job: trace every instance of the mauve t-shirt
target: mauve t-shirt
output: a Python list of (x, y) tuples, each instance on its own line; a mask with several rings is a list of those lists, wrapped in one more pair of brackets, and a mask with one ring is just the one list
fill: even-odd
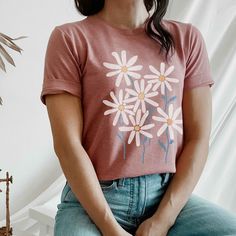
[(159, 54), (160, 45), (145, 33), (145, 23), (134, 29), (125, 29), (117, 27), (93, 14), (81, 20), (55, 26), (49, 38), (45, 58), (44, 77), (40, 99), (45, 105), (45, 95), (50, 94), (69, 93), (81, 99), (84, 119), (82, 138), (82, 144), (93, 164), (99, 180), (109, 180), (124, 177), (132, 177), (155, 173), (176, 172), (176, 162), (183, 148), (182, 98), (184, 89), (191, 89), (201, 86), (211, 86), (215, 83), (212, 78), (206, 46), (202, 35), (198, 29), (190, 23), (186, 23), (163, 19), (163, 24), (172, 34), (176, 43), (176, 50), (171, 60), (166, 61), (164, 53)]

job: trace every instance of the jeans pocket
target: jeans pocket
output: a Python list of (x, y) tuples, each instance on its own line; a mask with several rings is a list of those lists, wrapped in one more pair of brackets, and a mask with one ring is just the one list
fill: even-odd
[(104, 189), (104, 191), (109, 190), (116, 189), (117, 187), (117, 181), (115, 180), (99, 180), (100, 185), (103, 191)]
[(61, 193), (61, 199), (60, 199), (62, 203), (64, 201), (66, 196), (70, 190), (68, 183), (66, 181), (66, 184), (65, 184)]
[[(76, 196), (67, 182), (64, 187), (61, 194), (61, 202), (68, 203), (68, 202), (75, 203), (79, 203), (79, 202)], [(99, 181), (102, 191), (106, 191), (115, 189), (117, 188), (117, 184), (116, 180), (99, 180)]]
[(69, 182), (67, 182), (62, 192), (61, 198), (61, 202), (74, 202), (78, 203), (78, 201), (77, 197), (76, 197), (68, 183)]

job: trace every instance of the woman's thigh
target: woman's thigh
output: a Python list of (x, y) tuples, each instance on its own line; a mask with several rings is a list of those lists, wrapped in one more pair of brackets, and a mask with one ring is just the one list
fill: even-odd
[(220, 206), (193, 193), (187, 202), (176, 219), (175, 223), (170, 229), (167, 236), (199, 236), (197, 235), (206, 236), (221, 236), (232, 235), (230, 236), (236, 235), (236, 215), (226, 210)]
[(55, 219), (54, 232), (54, 236), (100, 236), (102, 235), (97, 226), (93, 223), (89, 217), (80, 206), (69, 206), (67, 203), (67, 206), (58, 210)]
[(55, 217), (54, 232), (54, 236), (100, 236), (102, 235), (100, 231), (93, 221), (91, 219), (85, 210), (77, 200), (71, 189), (67, 182), (63, 189), (61, 195), (61, 201), (57, 206), (58, 209)]
[[(62, 191), (61, 196), (61, 202), (57, 206), (58, 210), (55, 219), (54, 232), (54, 236), (99, 236), (103, 234), (92, 220), (80, 203), (68, 184), (67, 182)], [(104, 181), (100, 180), (100, 185), (105, 198), (108, 203), (115, 218), (120, 225), (127, 231), (132, 230), (136, 225), (129, 221), (127, 213), (129, 209), (130, 198), (129, 193), (129, 185), (119, 186), (121, 181), (111, 180)]]

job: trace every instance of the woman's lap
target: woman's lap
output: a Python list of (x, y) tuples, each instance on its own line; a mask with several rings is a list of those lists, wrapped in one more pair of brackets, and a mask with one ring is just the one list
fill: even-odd
[(168, 233), (168, 236), (193, 236), (197, 235), (204, 236), (221, 236), (232, 235), (230, 236), (236, 235), (236, 215), (226, 210), (220, 206), (210, 201), (196, 195), (193, 193), (185, 205), (176, 219), (175, 223)]
[[(144, 204), (146, 205), (145, 210), (146, 208), (145, 215), (150, 214), (150, 209), (154, 207), (160, 198), (164, 191), (164, 187), (168, 180), (166, 174), (152, 176), (153, 178), (148, 177), (126, 178), (122, 178), (115, 181), (99, 181), (104, 195), (117, 221), (124, 229), (133, 235), (139, 223), (139, 219), (144, 210)], [(66, 235), (75, 236), (85, 236), (89, 235), (94, 236), (101, 235), (101, 233), (96, 225), (92, 221), (72, 191), (67, 182), (61, 194), (61, 202), (57, 205), (58, 209), (55, 219), (54, 236), (68, 236)], [(149, 190), (147, 198), (145, 192), (146, 190), (145, 185)], [(154, 188), (152, 181), (154, 181), (156, 185)], [(150, 201), (150, 199), (154, 199), (154, 201)]]
[[(141, 176), (130, 178), (123, 178), (116, 181), (100, 181), (101, 188), (117, 222), (128, 232), (134, 235), (139, 225), (146, 219), (150, 217), (155, 212), (169, 182), (171, 175), (167, 174), (154, 174), (152, 175)], [(168, 232), (168, 236), (189, 236), (193, 235), (208, 236), (236, 235), (236, 216), (217, 205), (194, 194), (193, 193), (176, 219), (175, 223)], [(98, 236), (102, 235), (100, 231), (90, 218), (73, 193), (67, 183), (64, 187), (61, 196), (61, 203), (57, 205), (58, 209), (55, 219), (54, 236)]]

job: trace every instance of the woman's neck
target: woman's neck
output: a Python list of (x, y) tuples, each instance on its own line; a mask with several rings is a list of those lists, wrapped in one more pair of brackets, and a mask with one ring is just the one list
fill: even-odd
[(96, 14), (98, 16), (116, 26), (121, 27), (119, 28), (133, 29), (138, 27), (145, 21), (148, 16), (148, 13), (145, 6), (143, 2), (143, 0), (105, 0), (104, 7), (101, 11)]

